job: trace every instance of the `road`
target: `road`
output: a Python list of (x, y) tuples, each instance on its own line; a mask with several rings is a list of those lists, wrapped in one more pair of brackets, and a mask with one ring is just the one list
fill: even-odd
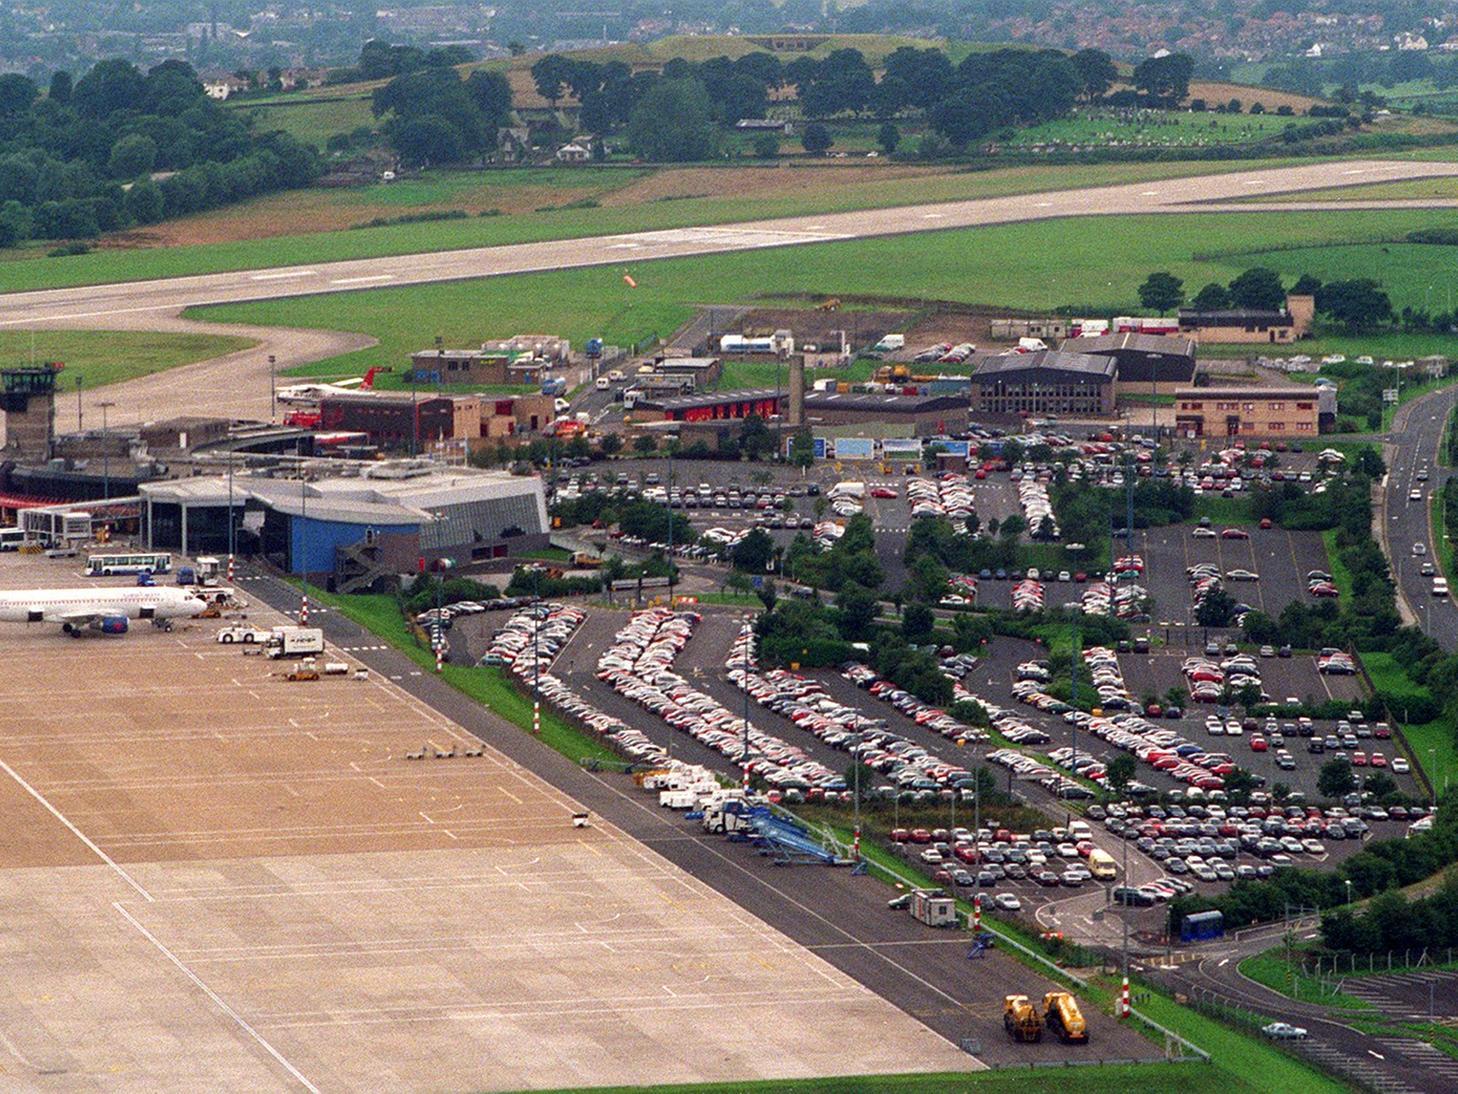
[[(1362, 160), (1308, 164), (1187, 178), (751, 222), (366, 259), (12, 294), (0, 297), (0, 327), (149, 325), (149, 317), (176, 316), (185, 307), (429, 283), (548, 270), (634, 263), (657, 259), (725, 253), (1062, 217), (1219, 211), (1266, 212), (1367, 208), (1452, 207), (1458, 203), (1448, 199), (1374, 202), (1290, 201), (1253, 206), (1235, 203), (1240, 199), (1339, 186), (1458, 175), (1458, 163)], [(119, 422), (197, 410), (170, 405), (170, 390), (196, 390), (185, 368), (169, 372), (168, 387), (139, 380), (105, 389)], [(268, 383), (265, 351), (234, 369), (229, 387), (240, 394), (230, 411), (236, 416), (257, 418)]]
[[(1431, 596), (1432, 578), (1421, 575), (1420, 565), (1427, 560), (1437, 564), (1438, 529), (1432, 526), (1430, 500), (1453, 472), (1438, 464), (1438, 452), (1445, 426), (1458, 400), (1458, 387), (1448, 387), (1413, 400), (1398, 409), (1385, 445), (1388, 473), (1378, 508), (1379, 537), (1392, 564), (1406, 620), (1417, 623), (1448, 652), (1458, 648), (1458, 608), (1451, 599)], [(1421, 557), (1413, 555), (1413, 545), (1423, 543), (1428, 553)], [(1430, 476), (1426, 482), (1418, 480), (1418, 473), (1426, 468)], [(1409, 494), (1418, 489), (1421, 498), (1413, 500)]]

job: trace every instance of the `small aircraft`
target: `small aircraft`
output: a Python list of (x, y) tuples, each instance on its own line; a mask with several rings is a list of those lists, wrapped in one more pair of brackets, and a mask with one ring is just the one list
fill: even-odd
[(106, 634), (122, 634), (127, 632), (130, 620), (151, 620), (160, 624), (175, 618), (195, 618), (207, 608), (207, 603), (190, 589), (170, 587), (93, 587), (0, 592), (0, 622), (60, 624), (63, 632), (76, 638), (88, 630)]
[(300, 384), (278, 389), (276, 395), (278, 401), (287, 404), (314, 404), (325, 398), (372, 391), (375, 377), (377, 373), (388, 370), (372, 366), (363, 377), (342, 380), (332, 383), (321, 382)]

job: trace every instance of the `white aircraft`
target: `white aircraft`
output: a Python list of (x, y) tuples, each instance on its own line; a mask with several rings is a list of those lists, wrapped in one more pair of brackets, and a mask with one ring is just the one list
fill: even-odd
[(87, 629), (106, 634), (124, 634), (131, 619), (160, 621), (197, 617), (208, 605), (190, 589), (153, 586), (148, 587), (94, 587), (0, 592), (0, 622), (35, 623), (39, 622), (60, 624), (64, 633), (77, 637)]
[(328, 397), (372, 391), (375, 376), (381, 369), (372, 366), (363, 377), (341, 380), (335, 383), (318, 382), (295, 385), (278, 389), (276, 395), (278, 401), (287, 404), (314, 404)]

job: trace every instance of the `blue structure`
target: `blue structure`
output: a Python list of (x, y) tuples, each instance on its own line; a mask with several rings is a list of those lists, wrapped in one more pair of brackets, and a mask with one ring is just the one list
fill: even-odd
[(1223, 914), (1216, 909), (1202, 912), (1187, 914), (1182, 918), (1180, 930), (1180, 942), (1187, 943), (1203, 941), (1220, 938), (1224, 936)]

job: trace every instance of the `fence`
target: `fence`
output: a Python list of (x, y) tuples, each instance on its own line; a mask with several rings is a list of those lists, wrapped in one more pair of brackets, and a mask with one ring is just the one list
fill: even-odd
[(1302, 964), (1306, 972), (1315, 977), (1358, 976), (1402, 972), (1430, 967), (1451, 966), (1455, 960), (1453, 947), (1425, 949), (1420, 950), (1390, 951), (1382, 955), (1374, 954), (1360, 955), (1354, 953), (1309, 956)]
[[(1263, 1036), (1261, 1030), (1271, 1019), (1247, 1009), (1236, 1001), (1208, 988), (1192, 988), (1187, 998), (1187, 1005), (1198, 1012), (1254, 1036)], [(1346, 1084), (1361, 1089), (1370, 1089), (1370, 1074), (1360, 1074), (1348, 1065), (1364, 1061), (1346, 1061), (1338, 1056), (1310, 1051), (1305, 1041), (1270, 1040), (1269, 1044), (1277, 1050)]]

